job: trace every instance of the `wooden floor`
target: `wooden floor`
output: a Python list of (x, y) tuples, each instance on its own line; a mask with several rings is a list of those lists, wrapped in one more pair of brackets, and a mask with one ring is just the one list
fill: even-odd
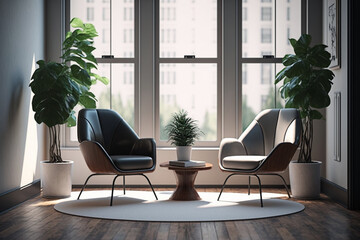
[[(11, 210), (0, 215), (0, 239), (30, 239), (137, 239), (245, 239), (302, 239), (306, 240), (313, 239), (360, 239), (360, 212), (350, 211), (330, 200), (326, 196), (322, 196), (320, 200), (312, 201), (298, 201), (306, 206), (305, 211), (292, 215), (265, 219), (244, 221), (180, 223), (145, 222), (123, 221), (106, 220), (86, 218), (67, 215), (58, 212), (53, 209), (53, 205), (59, 201), (43, 199), (39, 196), (26, 202)], [(264, 189), (264, 192), (270, 192), (285, 193), (285, 190), (271, 189)], [(201, 191), (219, 191), (219, 189), (197, 189)], [(244, 190), (229, 189), (225, 191), (247, 192)], [(155, 189), (159, 191), (168, 189)]]

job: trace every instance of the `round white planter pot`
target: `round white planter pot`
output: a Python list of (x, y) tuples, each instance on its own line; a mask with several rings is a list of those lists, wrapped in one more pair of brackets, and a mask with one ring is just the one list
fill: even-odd
[(191, 157), (192, 146), (176, 146), (177, 154), (177, 160), (180, 161), (188, 161), (192, 158)]
[(51, 163), (47, 161), (41, 161), (41, 178), (42, 192), (42, 196), (46, 198), (63, 198), (71, 196), (72, 184), (72, 171), (73, 161), (65, 161), (61, 163)]
[(289, 173), (292, 197), (300, 199), (316, 199), (320, 197), (320, 180), (321, 162), (315, 161), (311, 163), (299, 163), (295, 161), (292, 161), (289, 166)]

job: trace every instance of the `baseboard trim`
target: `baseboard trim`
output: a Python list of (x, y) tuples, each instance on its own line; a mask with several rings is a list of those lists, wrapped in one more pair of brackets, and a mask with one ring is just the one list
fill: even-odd
[(348, 195), (347, 190), (340, 186), (324, 178), (321, 178), (321, 192), (328, 196), (329, 197), (336, 202), (345, 207), (347, 207), (348, 203)]
[[(90, 184), (85, 187), (87, 188), (110, 188), (113, 186), (109, 185), (102, 185)], [(196, 188), (220, 188), (223, 186), (221, 185), (195, 185)], [(126, 185), (126, 188), (149, 188), (149, 185)], [(285, 188), (284, 185), (262, 185), (262, 188)], [(153, 185), (154, 188), (174, 188), (177, 186), (175, 185)], [(249, 186), (247, 185), (226, 185), (225, 188), (246, 188)], [(71, 187), (76, 188), (82, 188), (83, 185), (74, 185)], [(123, 188), (122, 187), (121, 183), (120, 185), (115, 185), (115, 187), (116, 189), (121, 188)], [(258, 188), (258, 185), (251, 185), (251, 188)]]
[(0, 196), (0, 214), (13, 208), (25, 201), (30, 199), (40, 194), (40, 180), (37, 180), (25, 186), (5, 193)]

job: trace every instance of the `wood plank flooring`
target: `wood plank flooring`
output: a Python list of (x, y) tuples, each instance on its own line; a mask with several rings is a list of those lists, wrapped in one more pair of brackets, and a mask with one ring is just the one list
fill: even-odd
[[(39, 196), (24, 203), (15, 208), (0, 215), (0, 239), (30, 240), (35, 239), (148, 239), (204, 239), (208, 240), (215, 239), (302, 239), (306, 240), (317, 239), (360, 239), (360, 211), (350, 211), (322, 195), (320, 200), (306, 201), (294, 200), (302, 203), (306, 207), (304, 211), (296, 214), (274, 218), (244, 221), (179, 223), (119, 221), (86, 218), (67, 215), (55, 211), (52, 206), (60, 200), (52, 200), (44, 199)], [(264, 189), (264, 192), (276, 192), (285, 194), (285, 190), (273, 189)], [(248, 189), (228, 189), (224, 191), (244, 192)], [(219, 192), (220, 189), (211, 189), (205, 188), (198, 191), (214, 191)], [(170, 189), (155, 189), (160, 191)]]

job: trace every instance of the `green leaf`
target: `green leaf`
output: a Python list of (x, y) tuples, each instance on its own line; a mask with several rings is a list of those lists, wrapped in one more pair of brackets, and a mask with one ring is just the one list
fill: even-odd
[(86, 108), (96, 108), (96, 99), (93, 98), (95, 97), (91, 97), (95, 95), (92, 94), (92, 96), (88, 94), (83, 94), (85, 95), (80, 96), (79, 103)]
[(300, 75), (305, 71), (306, 67), (306, 66), (303, 61), (299, 60), (298, 61), (293, 63), (292, 65), (288, 66), (284, 72), (284, 75), (290, 78), (295, 77)]
[(307, 34), (302, 34), (298, 41), (296, 42), (299, 44), (307, 48), (308, 46), (309, 48), (312, 39), (311, 35)]
[(293, 48), (295, 48), (297, 44), (297, 40), (292, 38), (290, 39), (289, 40), (289, 41)]
[(285, 76), (286, 67), (284, 68), (279, 72), (276, 74), (275, 83), (276, 84), (278, 84)]
[(78, 49), (79, 49), (85, 53), (85, 54), (89, 54), (90, 53), (96, 49), (95, 47), (91, 46), (91, 43), (87, 41), (86, 42), (82, 41), (76, 45)]
[(294, 102), (294, 98), (290, 97), (286, 99), (285, 104), (285, 108), (297, 108), (297, 106)]
[(78, 40), (82, 41), (83, 40), (87, 40), (92, 38), (93, 36), (89, 34), (85, 33), (81, 33), (77, 35), (76, 38)]
[(72, 65), (71, 67), (71, 71), (74, 77), (79, 80), (82, 85), (92, 86), (91, 85), (90, 76), (87, 71), (81, 68), (77, 65)]
[(71, 127), (76, 126), (76, 122), (75, 111), (71, 111), (71, 112), (67, 120), (66, 121), (68, 127)]
[(82, 68), (86, 68), (86, 61), (83, 60), (83, 58), (76, 56), (69, 56), (64, 59), (66, 63), (67, 62), (73, 61), (79, 64)]
[(110, 83), (108, 82), (110, 82), (108, 78), (97, 75), (99, 74), (91, 73), (90, 76), (92, 76), (97, 80), (101, 82), (106, 85)]
[(84, 23), (84, 31), (85, 33), (90, 35), (91, 38), (98, 36), (97, 32), (93, 24), (86, 23), (85, 25)]
[(66, 52), (66, 50), (71, 48), (73, 45), (75, 41), (76, 40), (74, 36), (70, 33), (71, 34), (67, 34), (67, 36), (63, 43), (63, 48)]
[(73, 18), (70, 22), (71, 27), (76, 28), (82, 28), (82, 29), (84, 28), (84, 24), (82, 20), (78, 18)]
[(325, 48), (328, 46), (320, 44), (319, 44), (310, 49), (309, 52), (308, 58), (307, 58), (312, 65), (319, 68), (325, 68), (329, 66), (331, 62), (330, 57), (331, 57), (330, 53), (325, 50)]
[(305, 56), (307, 53), (311, 40), (311, 36), (303, 33), (296, 43), (292, 44), (292, 45), (294, 49), (295, 54), (299, 56)]
[(291, 54), (287, 54), (287, 56), (286, 54), (282, 60), (283, 65), (285, 66), (289, 66), (298, 61), (300, 59), (295, 55)]
[(88, 72), (91, 72), (91, 69), (97, 69), (97, 66), (94, 64), (90, 62), (86, 62), (86, 67), (83, 68), (86, 68)]
[(94, 63), (97, 63), (97, 61), (94, 56), (90, 53), (91, 54), (86, 54), (88, 55), (84, 58)]
[(316, 84), (314, 88), (309, 90), (311, 98), (310, 99), (310, 106), (316, 108), (324, 108), (329, 106), (330, 104), (330, 98), (328, 95), (328, 94), (322, 86), (321, 84)]
[(34, 93), (34, 94), (42, 92), (47, 91), (52, 88), (56, 83), (59, 77), (63, 70), (63, 66), (61, 64), (53, 62), (46, 63), (43, 61), (38, 61), (39, 67), (40, 68), (36, 69), (32, 76), (33, 81), (30, 84), (31, 89)]
[(84, 55), (82, 50), (78, 49), (69, 49), (65, 51), (62, 57), (63, 58), (65, 58), (71, 56), (73, 54), (74, 54), (80, 57), (84, 57), (86, 55)]
[(315, 110), (311, 110), (310, 113), (310, 117), (309, 115), (310, 119), (322, 119), (323, 117), (321, 113), (319, 111)]

